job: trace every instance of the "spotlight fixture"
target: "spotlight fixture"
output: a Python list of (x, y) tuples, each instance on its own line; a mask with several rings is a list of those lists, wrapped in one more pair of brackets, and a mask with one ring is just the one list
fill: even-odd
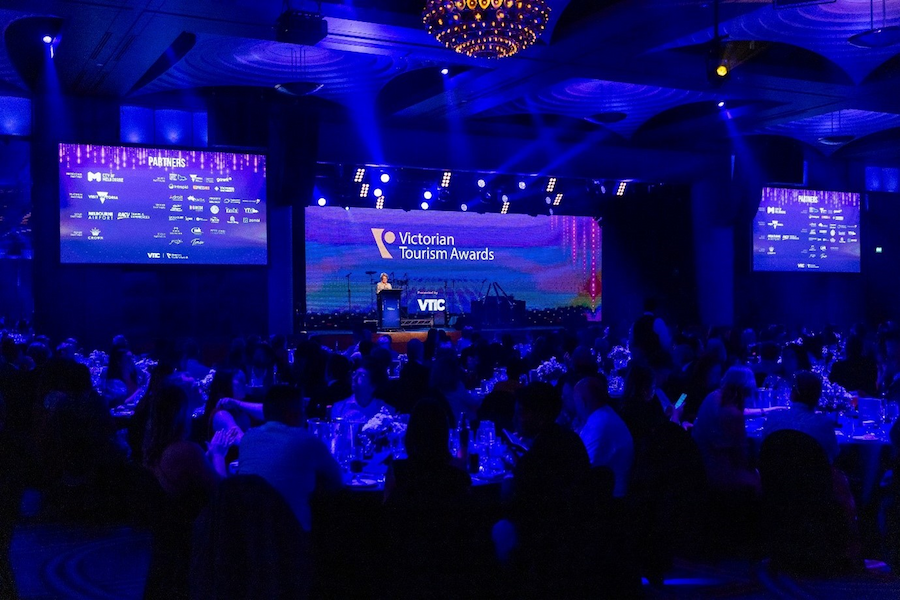
[(441, 69), (440, 73), (445, 76), (449, 74), (449, 69), (445, 67)]
[(360, 190), (360, 197), (363, 198), (367, 197), (369, 192), (370, 187), (370, 183), (365, 183), (361, 185)]
[(508, 195), (504, 194), (502, 194), (501, 197), (501, 201), (504, 203), (509, 203), (509, 199)]
[(429, 200), (432, 199), (433, 195), (433, 194), (430, 190), (426, 190), (423, 192), (423, 196), (425, 200)]
[[(289, 9), (282, 13), (275, 22), (275, 38), (278, 42), (292, 44), (314, 46), (328, 35), (328, 22), (319, 14)], [(286, 7), (290, 2), (285, 2)]]
[(510, 202), (506, 199), (503, 203), (500, 213), (503, 214), (507, 214), (510, 206)]
[(518, 183), (518, 187), (520, 190), (524, 190), (526, 187), (526, 182), (524, 181), (519, 181)]
[(422, 210), (428, 210), (429, 208), (429, 203), (425, 201), (423, 201), (420, 206)]
[(362, 168), (357, 168), (356, 172), (353, 179), (353, 183), (362, 183), (367, 169), (360, 167)]
[(465, 213), (468, 209), (468, 207), (466, 203), (462, 203), (460, 206), (460, 210)]
[(44, 35), (42, 38), (43, 43), (48, 45), (53, 41), (53, 37), (49, 35)]
[(616, 195), (621, 197), (625, 194), (627, 183), (626, 181), (621, 181), (619, 184), (616, 194)]
[(717, 103), (717, 107), (720, 108), (724, 108), (725, 106), (725, 101), (720, 101)]
[(383, 183), (388, 183), (391, 179), (389, 174), (387, 173), (382, 173), (380, 177), (380, 181)]
[(477, 186), (480, 188), (484, 188), (486, 185), (486, 181), (483, 179), (478, 179), (477, 182)]
[(552, 199), (550, 196), (546, 196), (548, 197), (545, 197), (545, 202), (548, 206), (549, 205), (552, 203)]
[(549, 193), (553, 192), (555, 188), (557, 182), (557, 178), (555, 177), (550, 177), (545, 191)]
[(318, 206), (323, 207), (327, 204), (327, 202), (326, 198), (322, 197), (320, 197), (317, 202), (318, 204)]
[(721, 63), (716, 67), (715, 71), (716, 75), (722, 78), (726, 77), (728, 75), (729, 71), (728, 67), (725, 63)]
[(384, 196), (379, 196), (376, 202), (375, 208), (379, 210), (383, 209), (385, 200)]
[(559, 206), (563, 198), (563, 194), (562, 193), (558, 193), (555, 197), (552, 204), (554, 206)]
[(375, 188), (373, 191), (373, 195), (377, 198), (378, 198), (382, 197), (383, 193), (383, 191), (379, 188)]
[(423, 20), (430, 34), (447, 47), (467, 56), (478, 58), (502, 58), (511, 56), (535, 43), (549, 21), (550, 9), (546, 0), (428, 0), (423, 11)]
[(445, 171), (443, 174), (441, 181), (441, 187), (445, 188), (449, 187), (452, 174), (450, 171)]

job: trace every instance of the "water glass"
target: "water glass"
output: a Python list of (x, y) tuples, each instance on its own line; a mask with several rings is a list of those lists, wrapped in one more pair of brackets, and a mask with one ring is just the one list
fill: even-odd
[(884, 413), (884, 422), (891, 425), (900, 415), (900, 404), (896, 401), (885, 399), (883, 411)]
[(476, 442), (481, 445), (488, 447), (494, 445), (496, 438), (496, 431), (494, 423), (488, 420), (484, 420), (480, 422), (476, 435)]
[(448, 443), (449, 449), (451, 456), (457, 456), (459, 451), (459, 434), (457, 430), (452, 427), (449, 432), (449, 439)]
[(310, 434), (327, 444), (330, 437), (330, 423), (317, 418), (307, 419), (307, 427)]
[(330, 448), (333, 455), (337, 456), (345, 454), (351, 450), (354, 446), (353, 433), (353, 424), (349, 421), (343, 418), (336, 418), (332, 424), (331, 431)]
[(884, 419), (882, 400), (879, 398), (861, 398), (858, 399), (858, 412), (860, 420), (869, 420), (881, 423)]

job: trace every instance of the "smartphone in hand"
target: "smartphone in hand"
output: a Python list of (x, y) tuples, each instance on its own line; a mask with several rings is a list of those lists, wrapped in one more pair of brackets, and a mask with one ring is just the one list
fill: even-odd
[(502, 435), (506, 442), (515, 453), (520, 456), (528, 451), (528, 448), (523, 440), (515, 433), (511, 432), (504, 428), (502, 431)]

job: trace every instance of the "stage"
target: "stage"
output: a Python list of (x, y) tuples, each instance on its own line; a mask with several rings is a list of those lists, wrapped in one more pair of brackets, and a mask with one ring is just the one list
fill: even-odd
[[(475, 330), (490, 342), (506, 334), (511, 335), (516, 342), (527, 342), (531, 336), (540, 333), (558, 331), (563, 328), (559, 326), (534, 326), (530, 327), (512, 327), (481, 329)], [(424, 343), (427, 337), (429, 329), (377, 330), (372, 327), (372, 342), (376, 343), (381, 336), (386, 335), (391, 337), (393, 351), (406, 354), (408, 342), (413, 339), (418, 339)], [(315, 338), (328, 348), (344, 351), (355, 343), (352, 330), (308, 330), (299, 332), (311, 339)], [(462, 331), (450, 328), (435, 328), (441, 331), (445, 332), (455, 345), (462, 336)]]

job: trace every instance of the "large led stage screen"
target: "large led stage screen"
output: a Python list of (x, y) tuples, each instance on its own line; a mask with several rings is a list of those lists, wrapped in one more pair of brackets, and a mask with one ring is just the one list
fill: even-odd
[(860, 272), (860, 195), (856, 193), (766, 187), (763, 191), (753, 228), (753, 269), (759, 271), (783, 271)]
[(403, 288), (402, 304), (410, 315), (439, 309), (458, 314), (471, 312), (472, 302), (488, 296), (513, 297), (529, 310), (580, 307), (599, 320), (601, 307), (601, 228), (594, 218), (566, 216), (532, 216), (516, 214), (480, 214), (440, 211), (413, 211), (328, 207), (306, 208), (306, 279), (308, 313), (367, 312), (375, 309), (375, 289), (381, 273), (387, 273), (394, 288)]
[(266, 189), (266, 159), (262, 155), (204, 151), (72, 144), (59, 144), (60, 258), (62, 263), (149, 264), (192, 264), (265, 265), (267, 260)]

